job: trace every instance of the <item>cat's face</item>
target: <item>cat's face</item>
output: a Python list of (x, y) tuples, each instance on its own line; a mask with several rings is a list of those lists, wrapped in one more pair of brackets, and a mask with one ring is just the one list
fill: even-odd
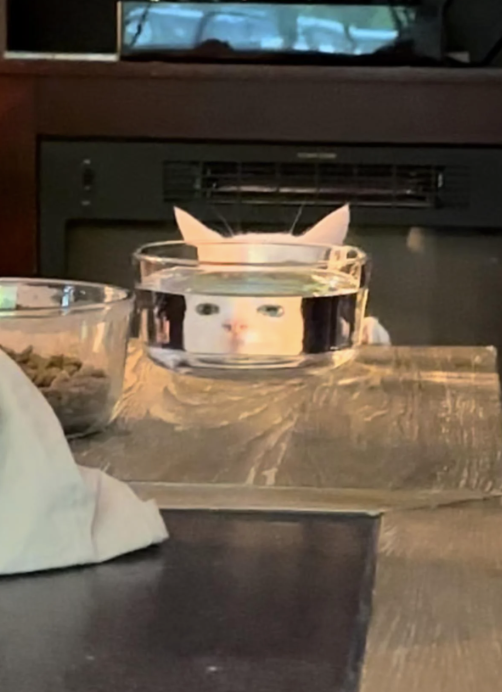
[(259, 356), (273, 355), (292, 356), (301, 354), (303, 342), (303, 322), (301, 304), (301, 298), (291, 297), (274, 298), (239, 296), (235, 297), (189, 295), (185, 297), (186, 313), (184, 324), (184, 347), (189, 353), (210, 354), (224, 354)]
[[(304, 323), (302, 312), (302, 299), (298, 297), (273, 297), (189, 295), (185, 297), (186, 305), (183, 333), (185, 351), (196, 354), (228, 354), (258, 356), (291, 356), (300, 355), (303, 347)], [(293, 236), (288, 233), (260, 234), (250, 233), (224, 238), (181, 210), (175, 209), (177, 223), (186, 243), (197, 246), (199, 260), (212, 263), (214, 271), (222, 270), (217, 263), (275, 262), (279, 263), (291, 260), (306, 262), (318, 260), (322, 246), (342, 245), (347, 232), (349, 221), (349, 207), (344, 207), (324, 218), (319, 224), (300, 236)], [(302, 245), (302, 253), (297, 252)]]

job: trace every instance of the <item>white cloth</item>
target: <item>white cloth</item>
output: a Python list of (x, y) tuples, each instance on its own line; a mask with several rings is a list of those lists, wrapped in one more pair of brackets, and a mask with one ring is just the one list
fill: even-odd
[(15, 574), (101, 562), (166, 540), (167, 532), (159, 511), (153, 502), (142, 502), (127, 486), (98, 470), (81, 468), (76, 465), (57, 418), (43, 396), (11, 359), (0, 350), (0, 574)]

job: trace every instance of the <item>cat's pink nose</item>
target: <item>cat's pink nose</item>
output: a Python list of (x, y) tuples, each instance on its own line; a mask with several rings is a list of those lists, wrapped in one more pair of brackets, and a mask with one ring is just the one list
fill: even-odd
[(222, 327), (228, 332), (234, 335), (238, 336), (242, 334), (248, 330), (247, 324), (241, 321), (234, 321), (230, 322), (225, 322)]

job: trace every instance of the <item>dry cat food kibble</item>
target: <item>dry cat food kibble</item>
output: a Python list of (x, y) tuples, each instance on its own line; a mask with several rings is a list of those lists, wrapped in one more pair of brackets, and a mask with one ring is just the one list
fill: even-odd
[(109, 419), (109, 405), (110, 381), (104, 371), (82, 363), (78, 358), (62, 355), (46, 357), (37, 354), (30, 345), (21, 352), (16, 352), (8, 348), (0, 346), (19, 366), (45, 397), (57, 415), (67, 435), (77, 435), (99, 427)]

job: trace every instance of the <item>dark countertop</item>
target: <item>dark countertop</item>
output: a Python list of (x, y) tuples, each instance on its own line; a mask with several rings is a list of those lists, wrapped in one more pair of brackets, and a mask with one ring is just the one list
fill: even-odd
[(502, 514), (499, 507), (502, 484), (502, 428), (495, 352), (486, 348), (442, 349), (370, 348), (361, 351), (356, 361), (325, 378), (261, 386), (236, 382), (223, 389), (220, 381), (183, 379), (154, 368), (133, 345), (128, 365), (125, 394), (117, 422), (109, 431), (89, 440), (75, 441), (74, 448), (78, 462), (101, 467), (130, 483), (141, 496), (154, 498), (165, 508), (216, 509), (383, 513), (379, 540), (373, 614), (363, 668), (361, 692), (447, 692), (498, 691), (502, 643)]
[(440, 508), (436, 511), (424, 510), (385, 514), (380, 539), (373, 615), (364, 665), (362, 692), (498, 692), (500, 688), (500, 674), (502, 658), (502, 509), (498, 498), (491, 501)]
[(163, 512), (172, 537), (163, 546), (96, 567), (0, 580), (0, 687), (3, 692), (136, 692), (164, 692), (353, 692), (357, 690), (370, 607), (378, 521), (368, 516), (292, 513), (190, 512), (178, 511)]
[(502, 84), (502, 68), (474, 68), (385, 67), (305, 66), (229, 64), (119, 61), (111, 54), (101, 56), (97, 55), (92, 59), (77, 55), (66, 58), (63, 53), (56, 59), (44, 58), (43, 54), (11, 53), (8, 58), (0, 59), (0, 74), (34, 76), (62, 76), (136, 78), (190, 78), (251, 79), (272, 79), (278, 81), (293, 79), (299, 80), (341, 82), (380, 82), (409, 83), (413, 81), (420, 83), (449, 83), (468, 86), (483, 84)]
[(495, 490), (502, 490), (502, 420), (495, 351), (487, 348), (363, 348), (355, 362), (319, 377), (259, 382), (198, 379), (171, 374), (148, 361), (134, 344), (128, 362), (124, 395), (117, 421), (108, 431), (92, 439), (76, 441), (73, 446), (79, 462), (104, 468), (125, 481), (147, 483), (232, 484), (333, 489), (340, 491), (388, 495), (392, 504), (399, 493), (410, 500), (423, 494), (435, 497), (482, 497)]

